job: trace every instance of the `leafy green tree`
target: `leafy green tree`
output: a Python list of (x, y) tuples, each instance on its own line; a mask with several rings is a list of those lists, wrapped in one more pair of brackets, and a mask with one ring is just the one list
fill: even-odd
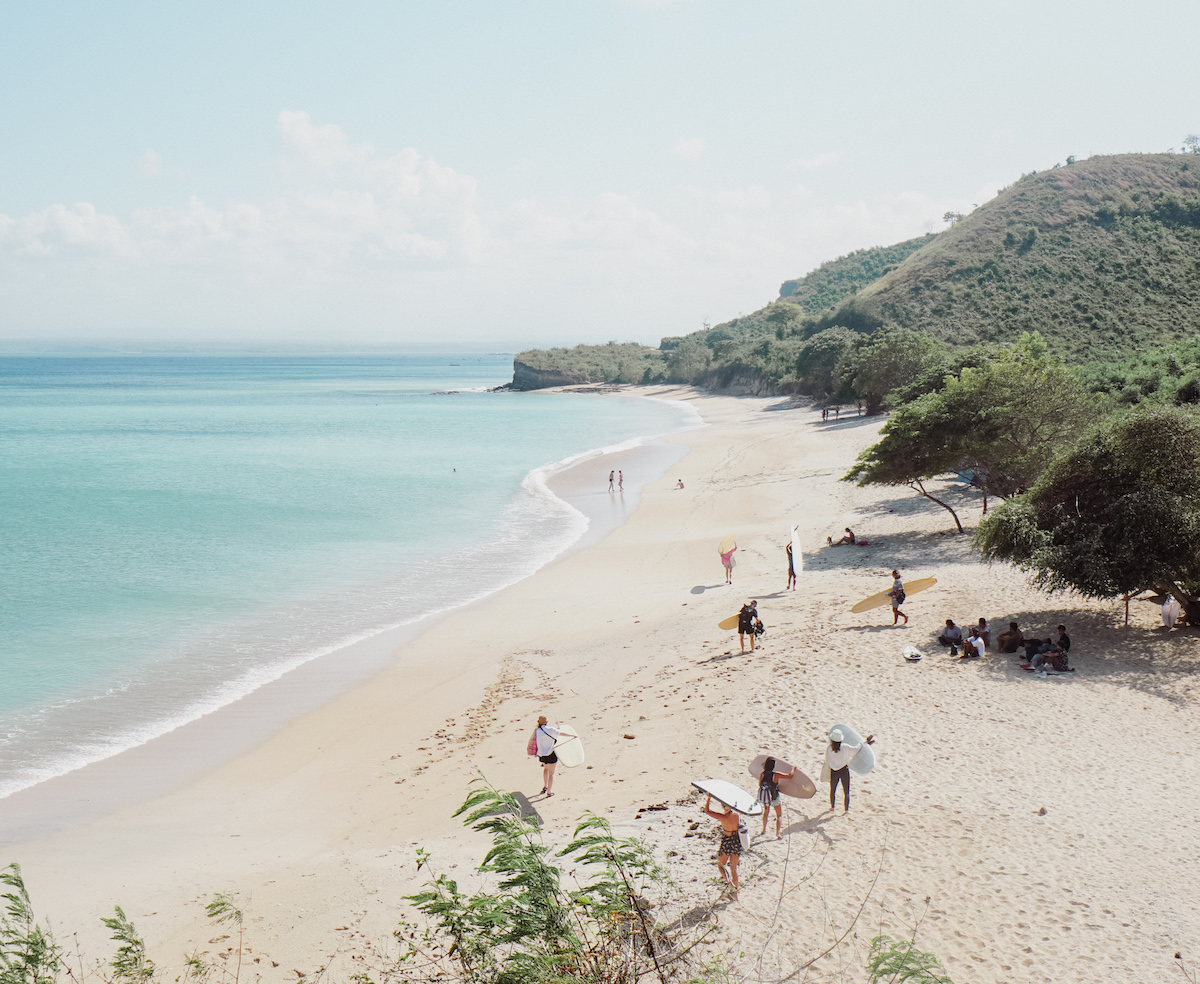
[(673, 382), (693, 383), (710, 367), (712, 360), (712, 352), (706, 345), (693, 338), (684, 338), (669, 354), (667, 360), (667, 378)]
[(881, 440), (863, 452), (845, 478), (861, 484), (906, 485), (950, 511), (959, 532), (963, 529), (955, 511), (947, 502), (930, 494), (924, 483), (935, 476), (968, 472), (985, 497), (990, 494), (1008, 498), (1033, 484), (1056, 453), (1069, 444), (1085, 429), (1094, 411), (1094, 402), (1072, 371), (1048, 355), (1042, 336), (1026, 333), (1018, 343), (1000, 351), (980, 367), (964, 366), (957, 377), (947, 377), (941, 390), (927, 393), (894, 412), (881, 431)]
[(890, 393), (920, 374), (927, 365), (945, 360), (945, 345), (939, 340), (923, 332), (892, 325), (885, 325), (871, 334), (844, 366), (842, 371), (851, 381), (854, 393), (864, 401), (869, 415), (881, 412)]
[(1092, 432), (1057, 458), (1027, 493), (1006, 503), (978, 526), (974, 544), (988, 560), (1005, 560), (1033, 573), (1035, 583), (1050, 591), (1071, 589), (1093, 598), (1117, 598), (1151, 588), (1174, 594), (1184, 607), (1188, 621), (1200, 623), (1200, 460), (1200, 417), (1184, 409), (1148, 404), (1100, 423)]
[(796, 360), (796, 376), (805, 391), (818, 398), (822, 399), (835, 395), (844, 384), (838, 370), (859, 339), (859, 335), (850, 329), (842, 326), (833, 326), (814, 335), (802, 344)]

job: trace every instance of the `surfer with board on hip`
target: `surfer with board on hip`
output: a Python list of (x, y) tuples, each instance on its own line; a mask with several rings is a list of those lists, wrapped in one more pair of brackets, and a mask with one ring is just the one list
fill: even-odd
[[(830, 810), (834, 810), (836, 803), (836, 792), (839, 782), (843, 787), (843, 800), (844, 812), (849, 812), (850, 794), (850, 763), (863, 747), (863, 743), (849, 744), (843, 740), (844, 736), (840, 729), (836, 728), (829, 735), (829, 745), (826, 750), (825, 763), (829, 773), (830, 793)], [(864, 743), (870, 745), (874, 743), (873, 735), (868, 735)]]
[(769, 756), (764, 763), (759, 779), (758, 800), (764, 807), (762, 834), (766, 834), (770, 810), (773, 805), (776, 815), (777, 840), (782, 837), (781, 827), (782, 817), (782, 800), (779, 782), (794, 777), (797, 771), (794, 765), (789, 773), (775, 772), (776, 760)]
[(745, 651), (744, 645), (746, 636), (749, 635), (751, 642), (751, 651), (755, 651), (757, 630), (759, 623), (756, 600), (751, 600), (748, 604), (744, 605), (738, 614), (738, 628), (741, 651), (743, 655)]
[(544, 715), (539, 717), (535, 734), (538, 758), (543, 767), (543, 788), (541, 792), (548, 798), (553, 796), (552, 788), (555, 770), (558, 760), (554, 747), (560, 733), (558, 728), (548, 725), (548, 719)]
[(908, 616), (900, 610), (900, 606), (905, 600), (906, 596), (904, 586), (898, 570), (893, 570), (892, 575), (894, 579), (893, 585), (889, 593), (891, 597), (891, 605), (894, 616), (893, 625), (897, 624), (901, 616), (904, 620), (905, 625), (908, 621)]
[[(717, 861), (718, 870), (724, 883), (732, 887), (732, 899), (736, 902), (739, 884), (738, 869), (742, 847), (739, 831), (740, 819), (736, 812), (722, 803), (724, 812), (717, 812), (711, 808), (711, 795), (707, 795), (704, 812), (721, 823), (722, 835), (718, 850)], [(729, 870), (725, 870), (728, 862)]]

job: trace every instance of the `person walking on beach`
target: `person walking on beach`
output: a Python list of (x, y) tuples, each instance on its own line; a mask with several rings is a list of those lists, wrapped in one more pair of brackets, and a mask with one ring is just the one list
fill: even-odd
[(608, 492), (614, 492), (614, 487), (615, 471), (610, 470)]
[(618, 490), (623, 492), (623, 472), (619, 470), (618, 473)]
[(751, 600), (748, 604), (744, 605), (738, 614), (738, 626), (741, 654), (745, 653), (744, 642), (748, 634), (751, 641), (751, 651), (755, 651), (756, 633), (756, 624), (758, 617), (756, 600)]
[[(834, 810), (836, 803), (836, 792), (839, 782), (843, 787), (843, 801), (844, 813), (849, 811), (850, 797), (850, 775), (849, 764), (862, 748), (862, 743), (850, 745), (844, 742), (844, 735), (840, 729), (836, 728), (829, 733), (829, 745), (826, 751), (825, 761), (829, 771), (830, 793), (830, 810)], [(865, 744), (873, 744), (873, 735), (868, 735)]]
[(898, 570), (893, 570), (892, 575), (894, 579), (893, 585), (889, 593), (891, 596), (891, 605), (894, 616), (893, 625), (897, 624), (901, 616), (904, 620), (905, 625), (908, 621), (908, 616), (900, 610), (900, 606), (905, 600), (906, 596), (903, 583)]
[(731, 584), (732, 578), (732, 570), (734, 565), (733, 554), (737, 549), (736, 543), (727, 551), (720, 554), (722, 564), (725, 569), (725, 583)]
[(771, 807), (774, 807), (776, 814), (777, 839), (781, 839), (782, 804), (779, 783), (779, 779), (789, 779), (795, 776), (796, 769), (795, 765), (789, 773), (779, 773), (775, 771), (776, 760), (772, 757), (768, 757), (765, 762), (759, 778), (758, 801), (764, 806), (762, 833), (765, 837)]
[(792, 543), (789, 541), (785, 547), (788, 565), (788, 577), (787, 588), (794, 590), (796, 586), (796, 574), (794, 564), (794, 556)]
[(538, 759), (543, 766), (543, 787), (541, 791), (548, 799), (554, 795), (552, 789), (555, 770), (558, 759), (554, 750), (555, 742), (560, 733), (558, 728), (548, 725), (548, 719), (544, 715), (539, 717), (535, 733), (536, 739)]
[[(718, 870), (724, 883), (732, 887), (732, 900), (736, 902), (739, 884), (738, 868), (742, 847), (739, 832), (739, 818), (737, 813), (722, 804), (723, 812), (716, 812), (711, 807), (711, 795), (705, 801), (704, 812), (721, 823), (722, 835), (718, 849), (717, 862)], [(725, 870), (728, 862), (729, 871)]]

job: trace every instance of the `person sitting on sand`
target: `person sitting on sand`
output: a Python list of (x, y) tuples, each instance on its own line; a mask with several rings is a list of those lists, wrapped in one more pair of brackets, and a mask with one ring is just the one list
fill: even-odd
[(1071, 641), (1066, 631), (1065, 625), (1059, 624), (1057, 628), (1059, 635), (1057, 642), (1057, 647), (1064, 652), (1068, 652), (1071, 646)]
[(962, 644), (962, 629), (956, 625), (952, 619), (947, 618), (943, 632), (938, 638), (938, 643), (949, 647), (950, 651), (949, 655), (954, 656), (958, 654), (958, 646)]
[(1067, 652), (1057, 645), (1052, 645), (1035, 655), (1027, 667), (1023, 667), (1035, 672), (1049, 670), (1060, 672), (1071, 672)]
[(775, 809), (776, 817), (777, 839), (782, 837), (781, 827), (782, 815), (781, 795), (779, 787), (779, 780), (793, 778), (797, 769), (794, 765), (789, 773), (780, 773), (775, 771), (776, 759), (769, 756), (764, 763), (763, 769), (759, 776), (758, 801), (764, 806), (762, 834), (765, 835), (771, 807)]
[(961, 659), (966, 659), (979, 658), (983, 656), (985, 648), (985, 643), (976, 626), (971, 626), (968, 632), (968, 638), (964, 647)]
[(827, 537), (827, 542), (830, 546), (849, 545), (853, 545), (857, 542), (855, 535), (851, 528), (845, 527), (845, 534), (836, 542), (832, 541), (832, 537)]
[(977, 630), (979, 635), (983, 640), (985, 646), (990, 645), (990, 630), (987, 625), (987, 620), (983, 617), (979, 617), (977, 624)]
[(560, 733), (558, 728), (548, 725), (548, 719), (544, 716), (539, 716), (536, 732), (535, 731), (538, 757), (543, 766), (543, 787), (541, 791), (548, 798), (553, 796), (552, 788), (555, 770), (558, 759), (554, 749), (555, 743)]
[(1008, 630), (1000, 634), (997, 638), (997, 644), (1001, 653), (1015, 653), (1018, 647), (1022, 646), (1024, 642), (1024, 638), (1023, 634), (1019, 628), (1017, 622), (1011, 620)]
[(741, 647), (741, 654), (745, 652), (744, 644), (746, 636), (749, 635), (751, 642), (751, 651), (755, 651), (756, 624), (758, 617), (756, 600), (752, 600), (741, 608), (738, 617), (738, 628)]
[(685, 487), (683, 482), (681, 478), (677, 480), (677, 484), (676, 488), (681, 490)]
[[(738, 868), (742, 847), (739, 832), (739, 819), (737, 814), (728, 807), (722, 804), (723, 812), (716, 812), (711, 807), (711, 796), (707, 796), (703, 812), (721, 823), (722, 835), (718, 849), (717, 862), (718, 870), (724, 883), (732, 887), (732, 899), (736, 902), (739, 884)], [(728, 862), (730, 871), (725, 870)]]

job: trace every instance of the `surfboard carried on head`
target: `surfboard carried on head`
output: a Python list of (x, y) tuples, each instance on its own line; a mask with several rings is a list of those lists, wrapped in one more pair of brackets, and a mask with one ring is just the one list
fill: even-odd
[(763, 807), (752, 794), (726, 780), (713, 779), (693, 780), (692, 786), (738, 813), (747, 816), (761, 815)]
[[(816, 789), (815, 785), (810, 778), (797, 768), (794, 777), (778, 779), (778, 786), (781, 794), (796, 798), (807, 799), (815, 795)], [(756, 780), (760, 779), (768, 755), (758, 755), (749, 763), (748, 771)], [(775, 760), (774, 772), (779, 773), (789, 773), (794, 768), (792, 764), (777, 756), (773, 756)]]
[[(851, 613), (858, 614), (879, 607), (890, 606), (892, 599), (890, 590), (874, 594), (857, 603), (850, 609)], [(904, 583), (904, 589), (906, 596), (928, 589), (937, 583), (937, 578), (930, 577), (917, 579)]]
[(558, 763), (567, 768), (573, 768), (583, 764), (585, 760), (585, 755), (582, 741), (575, 729), (569, 725), (559, 725), (559, 735), (555, 742), (554, 751), (558, 758)]
[(725, 554), (736, 547), (736, 537), (732, 535), (728, 535), (721, 540), (718, 546), (718, 554)]
[(876, 763), (875, 755), (872, 746), (866, 744), (863, 738), (852, 728), (847, 725), (837, 724), (829, 729), (829, 734), (836, 730), (841, 731), (843, 743), (854, 745), (861, 744), (861, 749), (849, 763), (849, 768), (856, 773), (864, 775), (870, 772), (874, 767)]

